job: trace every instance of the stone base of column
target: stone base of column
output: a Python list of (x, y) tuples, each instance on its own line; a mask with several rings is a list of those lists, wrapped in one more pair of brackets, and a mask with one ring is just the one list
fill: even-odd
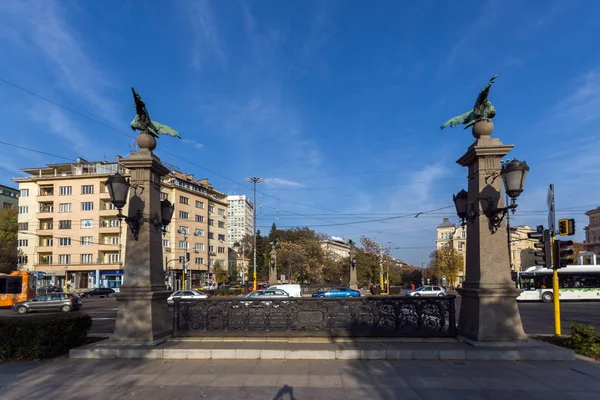
[(493, 288), (486, 288), (470, 287), (465, 281), (465, 287), (456, 290), (462, 296), (459, 318), (458, 331), (460, 335), (472, 340), (490, 342), (513, 342), (528, 339), (524, 332), (516, 300), (521, 291), (509, 285), (499, 285)]
[(121, 292), (116, 294), (118, 302), (118, 311), (114, 335), (109, 339), (111, 343), (138, 345), (154, 345), (163, 342), (171, 337), (173, 329), (173, 320), (167, 302), (171, 292), (163, 289), (155, 290), (144, 288), (122, 288)]
[(275, 270), (271, 269), (270, 272), (269, 276), (269, 280), (268, 282), (270, 286), (276, 285), (278, 284), (277, 273), (276, 268)]

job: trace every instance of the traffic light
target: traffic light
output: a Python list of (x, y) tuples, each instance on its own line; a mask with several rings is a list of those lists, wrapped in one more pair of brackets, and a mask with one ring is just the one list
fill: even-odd
[(565, 267), (570, 264), (574, 264), (575, 263), (574, 259), (568, 256), (574, 255), (574, 250), (569, 247), (573, 245), (573, 241), (569, 240), (555, 240), (554, 243), (553, 255), (554, 259), (554, 264), (555, 268), (561, 268)]
[(529, 239), (537, 240), (539, 242), (534, 244), (534, 248), (539, 251), (534, 251), (535, 261), (534, 260), (535, 265), (541, 265), (547, 268), (552, 268), (551, 247), (551, 240), (552, 242), (551, 234), (549, 229), (543, 229), (543, 226), (538, 226), (537, 231), (526, 233)]
[(563, 218), (565, 219), (560, 219), (558, 225), (559, 235), (562, 236), (567, 236), (574, 235), (575, 233), (575, 223), (574, 219), (569, 219)]

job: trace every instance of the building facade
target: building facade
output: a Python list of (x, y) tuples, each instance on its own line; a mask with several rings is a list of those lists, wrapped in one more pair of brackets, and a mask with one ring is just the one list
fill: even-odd
[(529, 232), (533, 232), (534, 230), (528, 226), (523, 225), (521, 226), (510, 226), (510, 238), (509, 242), (510, 254), (511, 270), (515, 271), (519, 271), (531, 266), (535, 265), (534, 246), (537, 241), (529, 239), (527, 235)]
[(228, 209), (227, 208), (228, 227), (228, 247), (233, 248), (236, 243), (241, 243), (243, 238), (248, 235), (253, 236), (253, 206), (247, 196), (243, 195), (227, 195)]
[(319, 241), (325, 256), (333, 259), (337, 260), (349, 257), (350, 246), (342, 238), (336, 237), (331, 237), (331, 238)]
[[(24, 169), (29, 176), (15, 179), (20, 191), (18, 220), (19, 224), (18, 245), (23, 254), (19, 264), (26, 270), (38, 272), (40, 286), (58, 285), (64, 287), (67, 278), (71, 289), (99, 287), (110, 287), (118, 290), (123, 282), (123, 264), (127, 224), (117, 218), (118, 211), (112, 205), (105, 183), (108, 176), (118, 172), (126, 177), (130, 173), (116, 162), (91, 162), (78, 158), (77, 163), (50, 164), (45, 167)], [(210, 268), (217, 260), (227, 267), (227, 254), (226, 243), (226, 218), (220, 223), (214, 222), (211, 210), (224, 217), (227, 209), (226, 196), (212, 188), (208, 180), (194, 181), (193, 175), (172, 172), (163, 178), (161, 184), (161, 199), (169, 199), (175, 209), (172, 221), (162, 239), (166, 284), (174, 289), (181, 287), (184, 266), (187, 272), (186, 279), (194, 287), (202, 286), (211, 280), (213, 273)]]
[(589, 219), (588, 226), (584, 227), (585, 235), (585, 239), (584, 243), (587, 251), (592, 252), (596, 254), (600, 254), (600, 207), (596, 208), (585, 213)]
[(49, 164), (45, 167), (22, 169), (29, 176), (14, 179), (19, 185), (18, 246), (23, 255), (19, 262), (22, 269), (38, 272), (39, 286), (59, 285), (63, 288), (68, 278), (70, 288), (107, 287), (118, 289), (122, 283), (123, 271), (122, 260), (125, 231), (117, 216), (118, 212), (111, 203), (109, 194), (104, 183), (108, 176), (118, 172), (128, 175), (116, 162), (90, 162), (78, 157), (77, 163)]
[(447, 218), (445, 217), (442, 222), (437, 228), (436, 237), (436, 251), (446, 246), (452, 246), (463, 259), (463, 268), (458, 275), (458, 283), (462, 283), (464, 280), (466, 272), (466, 242), (467, 232), (466, 227), (461, 226), (457, 227)]
[(0, 207), (4, 209), (5, 208), (14, 208), (18, 207), (19, 190), (5, 185), (0, 185)]

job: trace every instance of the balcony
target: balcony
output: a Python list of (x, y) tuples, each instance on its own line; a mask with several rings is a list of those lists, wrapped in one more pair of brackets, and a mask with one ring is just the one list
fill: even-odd
[(102, 244), (98, 244), (98, 250), (101, 251), (113, 252), (117, 252), (120, 250), (120, 246), (122, 246), (118, 244), (100, 243)]
[(121, 231), (121, 226), (116, 224), (115, 222), (110, 222), (113, 221), (119, 221), (117, 220), (102, 220), (100, 221), (100, 225), (99, 227), (100, 233), (120, 233)]
[(102, 208), (99, 210), (99, 214), (100, 216), (109, 217), (116, 217), (118, 213), (118, 210), (116, 209), (110, 209)]
[(39, 201), (50, 201), (54, 200), (53, 197), (55, 194), (53, 187), (40, 187), (39, 190), (38, 194), (36, 199)]

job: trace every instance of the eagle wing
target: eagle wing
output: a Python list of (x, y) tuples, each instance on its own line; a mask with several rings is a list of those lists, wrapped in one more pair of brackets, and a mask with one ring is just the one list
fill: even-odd
[(494, 74), (491, 78), (488, 83), (481, 91), (478, 96), (473, 109), (474, 113), (479, 117), (483, 116), (483, 111), (487, 108), (488, 102), (488, 98), (491, 87), (495, 80), (498, 76), (498, 74)]
[(154, 127), (155, 131), (158, 135), (168, 135), (174, 137), (180, 138), (181, 140), (181, 136), (177, 131), (170, 127), (166, 125), (164, 125), (156, 121), (151, 121), (151, 123)]
[(440, 129), (442, 130), (448, 126), (450, 127), (454, 127), (461, 124), (465, 124), (468, 123), (470, 118), (473, 111), (471, 110), (470, 110), (460, 115), (454, 117), (448, 120), (444, 123), (441, 125)]

